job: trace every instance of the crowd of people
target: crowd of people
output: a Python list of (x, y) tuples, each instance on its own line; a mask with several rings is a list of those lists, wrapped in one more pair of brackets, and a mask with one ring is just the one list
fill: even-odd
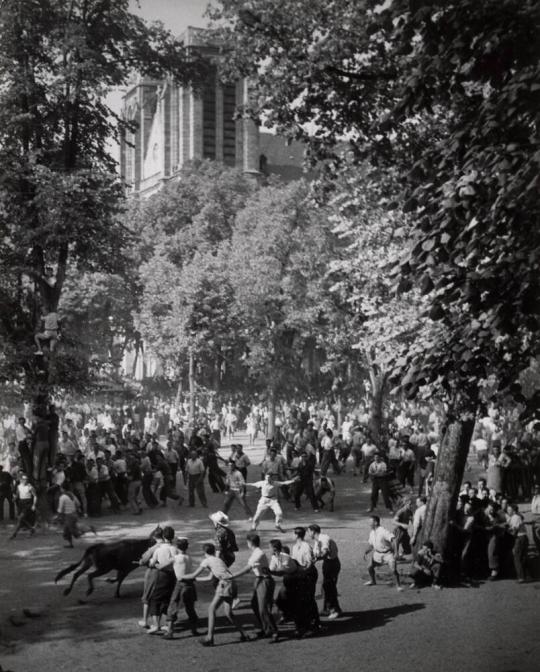
[[(189, 404), (148, 403), (140, 399), (131, 405), (91, 407), (87, 405), (50, 408), (48, 417), (35, 420), (28, 405), (21, 417), (7, 416), (2, 423), (3, 462), (0, 466), (0, 516), (16, 520), (13, 538), (25, 527), (32, 535), (36, 528), (37, 498), (35, 489), (36, 461), (30, 458), (44, 441), (53, 457), (47, 474), (49, 515), (60, 519), (67, 544), (93, 528), (84, 519), (122, 511), (138, 515), (146, 508), (182, 505), (208, 507), (207, 489), (223, 497), (224, 515), (237, 504), (256, 532), (266, 511), (273, 513), (275, 528), (281, 533), (285, 507), (292, 506), (298, 511), (306, 501), (315, 514), (325, 507), (333, 511), (339, 475), (348, 472), (371, 486), (369, 514), (379, 509), (379, 496), (393, 520), (397, 548), (394, 559), (411, 554), (418, 540), (439, 446), (440, 415), (426, 406), (393, 407), (386, 434), (374, 437), (364, 404), (352, 409), (342, 418), (329, 404), (281, 404), (277, 410), (272, 438), (267, 438), (264, 459), (253, 465), (243, 446), (234, 442), (240, 428), (245, 429), (250, 442), (268, 430), (269, 414), (264, 404), (224, 404), (220, 409), (199, 407), (194, 421), (188, 419)], [(517, 503), (532, 501), (532, 513), (540, 514), (538, 492), (540, 481), (540, 430), (534, 425), (512, 438), (498, 409), (491, 409), (477, 423), (468, 461), (485, 475), (475, 487), (465, 482), (452, 528), (462, 578), (467, 581), (487, 573), (493, 580), (514, 571), (519, 580), (525, 580), (529, 535)], [(414, 562), (438, 557), (437, 548), (415, 547)], [(260, 494), (256, 506), (249, 500), (251, 490)], [(443, 562), (439, 565), (437, 586), (444, 575)], [(537, 527), (532, 528), (533, 540), (538, 541)], [(248, 481), (248, 468), (256, 480)]]

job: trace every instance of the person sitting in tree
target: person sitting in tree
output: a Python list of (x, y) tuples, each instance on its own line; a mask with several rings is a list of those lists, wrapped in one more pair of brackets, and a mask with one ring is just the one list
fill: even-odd
[(58, 339), (59, 325), (58, 314), (53, 311), (46, 314), (42, 317), (42, 323), (43, 329), (35, 335), (34, 340), (37, 347), (35, 354), (38, 355), (43, 355), (42, 346), (43, 342), (49, 341), (49, 352), (54, 352)]

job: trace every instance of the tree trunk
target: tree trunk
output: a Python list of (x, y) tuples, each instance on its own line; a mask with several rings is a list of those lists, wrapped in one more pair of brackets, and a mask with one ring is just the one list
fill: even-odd
[(189, 419), (191, 423), (195, 417), (195, 364), (194, 357), (192, 349), (190, 349), (189, 356)]
[(428, 501), (426, 516), (421, 533), (421, 541), (431, 540), (436, 550), (441, 553), (447, 561), (452, 552), (451, 543), (451, 528), (449, 524), (454, 516), (460, 488), (462, 481), (470, 444), (474, 429), (476, 408), (474, 407), (467, 413), (450, 419), (448, 423), (441, 443), (435, 468), (431, 494)]
[(339, 430), (341, 430), (342, 422), (342, 399), (341, 395), (337, 395), (336, 405), (337, 409), (337, 426)]
[(213, 361), (213, 388), (216, 393), (219, 394), (221, 386), (221, 369), (222, 359), (221, 354), (217, 354)]
[(276, 407), (275, 396), (275, 391), (273, 387), (270, 387), (268, 391), (268, 417), (267, 438), (273, 438), (275, 431), (275, 411)]
[(380, 449), (380, 445), (383, 423), (383, 405), (386, 392), (388, 375), (385, 373), (377, 373), (372, 369), (370, 372), (371, 385), (370, 406), (370, 428), (374, 443)]

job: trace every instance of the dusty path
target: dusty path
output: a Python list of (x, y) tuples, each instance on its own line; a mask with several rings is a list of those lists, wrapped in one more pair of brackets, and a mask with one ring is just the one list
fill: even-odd
[[(255, 672), (313, 670), (340, 672), (362, 669), (378, 672), (431, 670), (445, 672), (538, 672), (540, 668), (540, 641), (537, 634), (540, 612), (540, 582), (518, 585), (512, 580), (483, 584), (477, 588), (407, 590), (401, 594), (381, 580), (377, 587), (365, 588), (366, 572), (362, 557), (368, 533), (367, 486), (349, 474), (336, 478), (339, 490), (335, 513), (318, 514), (317, 521), (334, 537), (339, 545), (343, 568), (339, 583), (340, 598), (345, 618), (329, 623), (323, 636), (298, 641), (289, 638), (274, 646), (263, 640), (240, 645), (235, 634), (219, 620), (215, 648), (206, 650), (187, 631), (179, 633), (173, 642), (143, 634), (138, 625), (142, 571), (137, 569), (124, 585), (124, 598), (114, 599), (114, 587), (98, 579), (94, 595), (85, 597), (86, 582), (82, 578), (68, 598), (61, 595), (64, 584), (55, 586), (52, 580), (58, 569), (78, 559), (91, 538), (78, 542), (76, 550), (63, 549), (61, 535), (55, 531), (41, 532), (32, 539), (7, 540), (9, 529), (0, 526), (0, 665), (14, 672), (92, 671), (139, 672), (188, 666), (200, 672), (211, 672), (227, 669)], [(104, 517), (97, 522), (100, 539), (115, 539), (122, 536), (143, 536), (159, 521), (169, 521), (177, 530), (190, 538), (192, 555), (200, 558), (200, 542), (212, 539), (212, 530), (206, 515), (221, 506), (221, 497), (209, 494), (209, 510), (173, 506), (135, 518), (128, 514)], [(285, 504), (286, 542), (292, 542), (293, 525), (312, 522), (315, 516), (307, 507), (298, 513)], [(232, 508), (231, 518), (240, 543), (249, 526), (239, 509)], [(198, 614), (204, 618), (211, 590), (204, 583), (199, 588)], [(247, 598), (237, 612), (245, 626), (254, 630), (253, 619)], [(274, 536), (272, 520), (266, 517), (260, 529), (264, 544)], [(241, 597), (249, 598), (251, 581), (248, 577), (240, 582)], [(247, 451), (256, 461), (261, 452), (261, 445)], [(244, 547), (236, 559), (240, 567), (248, 554)], [(30, 609), (34, 617), (23, 616), (23, 609)]]

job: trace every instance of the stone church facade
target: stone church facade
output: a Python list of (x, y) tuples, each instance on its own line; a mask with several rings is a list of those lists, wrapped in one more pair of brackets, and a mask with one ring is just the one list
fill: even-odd
[[(206, 159), (215, 160), (255, 176), (277, 174), (286, 180), (296, 179), (302, 176), (303, 147), (297, 142), (287, 146), (284, 139), (270, 133), (262, 132), (259, 126), (250, 118), (236, 118), (237, 109), (248, 102), (248, 84), (246, 80), (224, 86), (218, 81), (216, 69), (211, 67), (209, 76), (198, 91), (175, 84), (171, 80), (157, 81), (139, 77), (124, 94), (123, 111), (125, 118), (135, 122), (136, 130), (123, 138), (120, 147), (120, 169), (128, 190), (144, 197), (156, 192), (165, 181), (176, 178), (185, 164), (190, 161)], [(207, 32), (191, 27), (182, 35), (185, 46), (199, 49), (211, 59), (213, 50), (208, 44)]]

